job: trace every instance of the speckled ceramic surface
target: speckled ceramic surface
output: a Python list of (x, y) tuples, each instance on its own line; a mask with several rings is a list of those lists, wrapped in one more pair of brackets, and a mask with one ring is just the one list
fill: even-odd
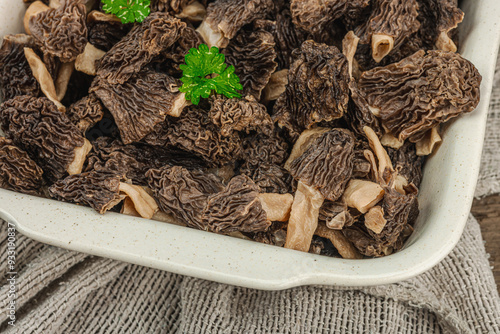
[[(468, 0), (461, 3), (466, 15), (460, 27), (462, 35), (460, 46), (461, 53), (476, 65), (483, 77), (481, 88), (481, 102), (476, 111), (455, 121), (445, 131), (442, 145), (426, 164), (419, 198), (421, 211), (414, 233), (400, 252), (384, 258), (359, 260), (346, 260), (309, 254), (148, 220), (111, 213), (100, 215), (89, 208), (20, 194), (0, 189), (0, 217), (16, 224), (18, 231), (34, 239), (60, 247), (225, 283), (260, 289), (282, 289), (300, 285), (313, 284), (355, 286), (385, 284), (410, 278), (432, 267), (448, 254), (460, 238), (470, 209), (478, 173), (489, 99), (500, 33), (500, 0)], [(21, 0), (0, 0), (0, 35), (21, 32), (21, 19), (25, 6)]]

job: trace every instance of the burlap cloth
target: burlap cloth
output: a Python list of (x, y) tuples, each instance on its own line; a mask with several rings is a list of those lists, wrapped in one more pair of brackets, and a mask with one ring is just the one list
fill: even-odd
[[(0, 315), (1, 330), (7, 333), (434, 333), (500, 333), (500, 301), (477, 221), (470, 216), (462, 238), (450, 255), (434, 268), (419, 276), (397, 284), (353, 289), (311, 286), (294, 288), (284, 291), (261, 291), (220, 284), (66, 250), (42, 244), (17, 233), (16, 265), (18, 273), (16, 322), (14, 326), (7, 325), (7, 296), (9, 287), (6, 283), (7, 263), (7, 224), (0, 224), (0, 281), (3, 285), (0, 289), (1, 310)], [(481, 171), (476, 193), (477, 197), (500, 192), (500, 56), (492, 96)]]

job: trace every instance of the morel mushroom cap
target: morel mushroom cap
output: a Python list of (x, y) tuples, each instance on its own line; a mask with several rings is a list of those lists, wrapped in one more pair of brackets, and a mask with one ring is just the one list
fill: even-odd
[(107, 52), (129, 32), (132, 25), (126, 25), (122, 24), (120, 19), (114, 15), (110, 14), (106, 14), (100, 11), (94, 10), (87, 15), (88, 39), (89, 43), (99, 49)]
[(191, 27), (187, 26), (180, 30), (180, 35), (176, 42), (166, 49), (158, 56), (157, 61), (161, 63), (164, 66), (168, 68), (168, 73), (176, 77), (182, 75), (182, 71), (179, 67), (180, 65), (185, 63), (185, 55), (189, 52), (191, 48), (198, 48), (201, 43), (202, 45), (203, 41), (201, 35)]
[(294, 178), (301, 181), (306, 184), (319, 190), (324, 197), (332, 201), (337, 200), (342, 194), (352, 174), (355, 139), (350, 131), (343, 129), (332, 129), (325, 132), (315, 139), (311, 141), (298, 157), (295, 156), (293, 151), (285, 166)]
[(221, 48), (225, 48), (229, 42), (237, 33), (241, 27), (257, 19), (263, 18), (274, 10), (274, 4), (272, 0), (217, 0), (208, 5), (207, 10), (207, 15), (197, 30), (202, 36), (209, 47), (214, 46)]
[(77, 126), (83, 134), (88, 130), (88, 129), (94, 125), (103, 118), (104, 112), (104, 108), (102, 104), (95, 94), (91, 93), (85, 97), (68, 107), (66, 113), (71, 122)]
[(150, 62), (156, 56), (173, 45), (180, 36), (180, 31), (186, 27), (185, 23), (173, 17), (166, 13), (156, 12), (148, 16), (141, 25), (136, 25), (128, 34), (111, 48), (99, 62), (97, 69), (97, 75), (112, 84), (123, 84)]
[(3, 40), (0, 50), (0, 76), (1, 98), (5, 101), (20, 95), (26, 95), (38, 97), (40, 93), (40, 88), (36, 79), (33, 75), (27, 59), (24, 54), (24, 48), (34, 48), (34, 41), (31, 36), (22, 34), (16, 35), (6, 35)]
[(324, 121), (331, 121), (342, 117), (347, 108), (349, 97), (348, 83), (349, 79), (348, 66), (346, 58), (336, 47), (318, 43), (308, 40), (302, 44), (301, 49), (294, 52), (294, 61), (290, 68), (288, 76), (288, 84), (285, 91), (277, 100), (274, 110), (278, 119), (280, 114), (289, 113), (292, 121), (301, 129), (307, 129), (316, 123)]
[[(68, 118), (64, 113), (59, 112), (54, 104), (46, 98), (36, 98), (25, 96), (20, 96), (3, 103), (0, 108), (0, 118), (3, 130), (7, 137), (11, 138), (15, 144), (26, 150), (45, 172), (48, 179), (54, 181), (63, 177), (71, 166), (75, 166), (74, 162), (79, 160), (83, 164), (86, 149), (82, 150), (87, 142), (79, 130)], [(76, 154), (77, 149), (80, 154)]]
[(86, 205), (91, 207), (101, 214), (109, 210), (122, 201), (125, 196), (120, 194), (120, 177), (114, 174), (99, 172), (88, 172), (69, 176), (58, 181), (48, 188), (50, 196), (59, 200)]
[(292, 192), (292, 182), (293, 180), (289, 172), (279, 165), (267, 162), (261, 162), (256, 165), (250, 161), (246, 161), (240, 169), (240, 173), (248, 176), (253, 180), (255, 184), (259, 186), (261, 190), (266, 193), (273, 193), (284, 194)]
[(184, 8), (193, 2), (195, 1), (193, 0), (152, 0), (151, 3), (151, 12), (168, 12), (173, 15), (181, 13), (183, 9)]
[(288, 69), (285, 69), (275, 72), (270, 76), (269, 81), (262, 91), (262, 102), (264, 103), (278, 99), (280, 95), (284, 93), (288, 82)]
[(220, 133), (220, 129), (212, 123), (206, 112), (194, 106), (189, 106), (178, 119), (167, 119), (168, 121), (159, 124), (155, 127), (154, 131), (144, 138), (144, 142), (157, 146), (173, 146), (201, 157), (205, 161), (212, 167), (222, 166), (240, 159), (242, 152), (242, 146), (241, 139), (236, 132), (228, 136), (224, 136)]
[(292, 0), (290, 4), (290, 8), (294, 24), (312, 34), (319, 33), (329, 26), (332, 22), (344, 16), (347, 12), (360, 11), (369, 5), (370, 0), (304, 0)]
[(334, 230), (329, 228), (322, 223), (319, 223), (314, 233), (314, 234), (327, 239), (331, 241), (334, 246), (342, 257), (348, 259), (359, 259), (363, 258), (363, 257), (348, 239), (344, 236), (342, 232), (338, 230)]
[(441, 1), (430, 1), (431, 3), (435, 2), (436, 4), (438, 17), (437, 24), (437, 29), (438, 37), (435, 44), (439, 50), (455, 52), (457, 51), (457, 47), (453, 41), (450, 36), (450, 31), (457, 27), (460, 22), (462, 22), (464, 16), (464, 12), (459, 9), (457, 0), (445, 0)]
[(183, 93), (178, 92), (178, 81), (170, 76), (164, 74), (151, 71), (145, 71), (131, 77), (127, 82), (120, 84), (111, 84), (106, 80), (97, 77), (91, 89), (101, 100), (103, 104), (111, 113), (120, 131), (122, 141), (126, 144), (139, 141), (154, 129), (155, 126), (165, 120), (166, 115), (178, 117), (183, 108), (187, 103)]
[(262, 163), (268, 163), (282, 165), (288, 157), (288, 150), (289, 146), (285, 140), (276, 133), (272, 133), (271, 135), (267, 135), (261, 132), (257, 132), (248, 136), (243, 139), (243, 153), (242, 157), (250, 166), (256, 166)]
[(273, 135), (274, 126), (273, 122), (265, 106), (257, 102), (254, 97), (250, 95), (242, 99), (232, 98), (234, 99), (228, 99), (222, 96), (218, 96), (211, 101), (211, 107), (209, 115), (213, 123), (219, 127), (221, 135), (225, 136), (229, 136), (236, 132), (247, 132), (258, 130), (264, 134), (269, 135)]
[(242, 95), (251, 95), (259, 101), (262, 91), (269, 81), (271, 74), (277, 69), (275, 45), (272, 34), (263, 30), (249, 31), (242, 30), (230, 41), (228, 45), (222, 52), (225, 55), (226, 63), (235, 67), (235, 73), (240, 79), (243, 89)]
[(39, 195), (43, 180), (42, 176), (43, 172), (41, 168), (30, 158), (26, 152), (13, 145), (12, 141), (3, 137), (0, 137), (0, 188), (8, 189), (27, 194), (34, 195)]
[(409, 183), (413, 183), (417, 187), (419, 187), (421, 182), (422, 176), (422, 167), (425, 160), (423, 156), (419, 156), (416, 149), (416, 145), (410, 142), (406, 142), (398, 149), (387, 148), (387, 152), (394, 167), (394, 169), (398, 171), (398, 175), (403, 176)]
[(460, 114), (472, 111), (477, 105), (479, 101), (479, 90), (481, 77), (474, 65), (459, 55), (455, 53), (434, 50), (425, 52), (421, 50), (397, 63), (382, 67), (375, 68), (362, 74), (358, 84), (360, 90), (372, 111), (376, 111), (386, 129), (401, 141), (408, 138), (421, 136), (428, 130)]
[(340, 201), (332, 202), (334, 201), (325, 200), (319, 211), (319, 221), (324, 222), (329, 229), (334, 229), (341, 230), (345, 226), (351, 226), (354, 222), (354, 217), (350, 213), (348, 209), (347, 205), (344, 201)]
[(53, 8), (40, 12), (29, 19), (29, 30), (43, 51), (59, 58), (63, 62), (69, 62), (74, 61), (79, 54), (82, 53), (87, 42), (86, 9), (84, 4), (78, 1), (65, 0), (61, 6), (57, 8)]

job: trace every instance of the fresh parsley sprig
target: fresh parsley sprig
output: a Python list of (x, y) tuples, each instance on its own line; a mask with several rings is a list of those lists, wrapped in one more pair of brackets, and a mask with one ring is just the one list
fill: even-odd
[(107, 13), (115, 14), (119, 18), (123, 24), (135, 22), (142, 22), (150, 13), (150, 0), (102, 0), (103, 10)]
[(241, 98), (237, 91), (243, 88), (237, 75), (234, 73), (235, 69), (232, 65), (228, 67), (225, 63), (225, 56), (219, 52), (218, 48), (213, 46), (209, 49), (206, 44), (202, 44), (197, 48), (191, 48), (185, 58), (185, 64), (180, 65), (180, 69), (184, 72), (181, 80), (183, 84), (178, 90), (186, 94), (186, 100), (190, 100), (193, 104), (198, 105), (201, 98), (208, 98), (213, 91), (219, 94), (222, 94), (229, 98)]

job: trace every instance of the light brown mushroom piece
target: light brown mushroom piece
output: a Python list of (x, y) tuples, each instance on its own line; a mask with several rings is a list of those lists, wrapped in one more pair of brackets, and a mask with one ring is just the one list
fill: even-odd
[[(150, 219), (154, 216), (155, 212), (159, 210), (158, 206), (155, 201), (153, 197), (146, 192), (141, 186), (134, 185), (122, 182), (120, 182), (119, 187), (120, 192), (125, 193), (129, 197), (133, 204), (135, 210), (141, 217), (145, 218)], [(131, 211), (129, 207), (126, 211)]]
[(264, 88), (262, 92), (262, 102), (265, 103), (278, 99), (281, 94), (285, 92), (286, 86), (288, 83), (288, 69), (283, 69), (272, 74), (267, 85)]
[(39, 83), (42, 91), (48, 99), (52, 101), (57, 107), (59, 111), (64, 112), (66, 108), (59, 102), (54, 82), (46, 66), (37, 54), (30, 48), (24, 48), (25, 56), (29, 64), (32, 71), (33, 75)]
[(96, 76), (96, 67), (95, 62), (104, 56), (106, 52), (99, 49), (88, 42), (83, 53), (77, 56), (75, 63), (75, 68), (76, 70), (92, 76)]
[(383, 146), (390, 147), (395, 149), (399, 149), (404, 143), (404, 141), (401, 141), (399, 140), (391, 134), (389, 133), (385, 133), (380, 139), (380, 141)]
[(383, 197), (385, 192), (382, 187), (378, 184), (374, 182), (363, 180), (351, 179), (348, 184), (343, 195), (343, 198), (348, 206), (357, 209), (360, 213), (365, 213), (371, 208), (377, 204)]
[(344, 236), (342, 232), (338, 230), (329, 229), (325, 224), (319, 223), (314, 233), (314, 234), (327, 239), (331, 241), (333, 245), (337, 250), (342, 257), (348, 259), (359, 259), (364, 258), (348, 239)]
[[(181, 226), (187, 226), (176, 219), (171, 215), (164, 212), (157, 210), (153, 215), (151, 219), (154, 220), (171, 224)], [(136, 217), (142, 217), (137, 210), (134, 203), (130, 197), (126, 196), (123, 203), (120, 213)]]
[(378, 63), (387, 55), (391, 52), (394, 46), (394, 37), (384, 34), (373, 34), (371, 40), (372, 52), (372, 56), (374, 60)]
[(111, 14), (107, 14), (97, 10), (92, 10), (87, 16), (87, 22), (96, 22), (94, 21), (101, 22), (114, 22), (121, 23), (121, 20), (115, 15)]
[(284, 247), (301, 251), (308, 252), (310, 247), (313, 235), (318, 225), (319, 210), (324, 200), (324, 198), (318, 190), (299, 181), (296, 190), (288, 224), (286, 242)]
[(41, 1), (34, 1), (28, 8), (25, 13), (23, 21), (25, 31), (27, 34), (31, 34), (29, 27), (30, 18), (40, 13), (50, 9), (50, 7), (46, 5)]
[(354, 58), (360, 38), (356, 35), (355, 35), (353, 31), (349, 31), (345, 36), (343, 40), (342, 41), (342, 50), (343, 54), (347, 57), (348, 63), (349, 75), (352, 80), (353, 77), (353, 67), (358, 63), (354, 64), (355, 59)]
[(437, 126), (427, 131), (423, 138), (416, 142), (417, 155), (420, 156), (430, 155), (442, 140), (442, 139), (439, 133), (439, 126)]
[(276, 221), (285, 222), (289, 220), (292, 206), (294, 199), (293, 195), (289, 194), (263, 193), (258, 195), (261, 202), (262, 207), (266, 214), (268, 220), (272, 221)]
[(365, 219), (365, 226), (372, 231), (377, 234), (380, 234), (385, 226), (387, 222), (387, 221), (384, 217), (384, 212), (382, 207), (380, 206), (374, 206), (366, 213), (364, 217)]
[(192, 22), (201, 22), (206, 16), (206, 10), (205, 6), (198, 1), (195, 1), (183, 8), (182, 12), (176, 15), (176, 17), (182, 19), (186, 19)]
[(79, 147), (76, 147), (74, 151), (74, 159), (67, 168), (67, 171), (69, 175), (73, 175), (78, 174), (82, 172), (83, 165), (85, 162), (88, 154), (92, 148), (92, 144), (85, 138), (84, 139), (84, 145)]
[(61, 63), (60, 68), (59, 66), (57, 77), (55, 83), (55, 87), (57, 99), (60, 101), (63, 99), (66, 93), (71, 76), (75, 68), (75, 62), (67, 62), (65, 63)]

